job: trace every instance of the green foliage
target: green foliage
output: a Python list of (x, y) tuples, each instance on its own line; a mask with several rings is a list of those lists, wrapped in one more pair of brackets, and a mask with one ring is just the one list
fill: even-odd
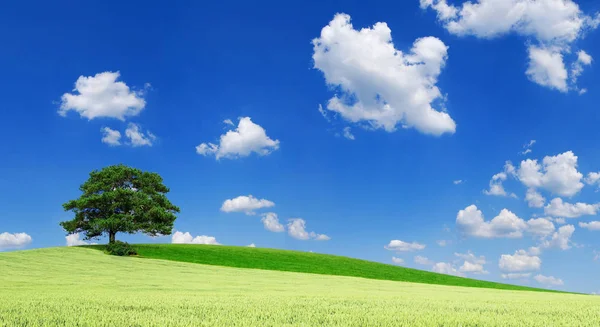
[(129, 244), (125, 242), (120, 241), (116, 241), (106, 245), (106, 250), (109, 254), (119, 256), (124, 256), (137, 255), (137, 253), (135, 249)]
[(132, 234), (142, 232), (152, 236), (171, 234), (174, 222), (176, 218), (175, 214), (179, 212), (179, 208), (171, 203), (165, 195), (170, 191), (164, 184), (160, 175), (121, 165), (115, 165), (91, 172), (89, 178), (80, 188), (83, 194), (77, 199), (63, 204), (65, 210), (74, 212), (76, 217), (72, 220), (59, 223), (68, 234), (83, 233), (86, 240), (95, 239), (105, 234), (108, 235), (110, 244), (115, 241), (115, 236), (119, 232)]
[(0, 326), (45, 327), (74, 326), (99, 327), (124, 327), (269, 326), (319, 326), (374, 326), (383, 327), (394, 326), (497, 327), (520, 326), (536, 327), (561, 326), (598, 326), (600, 319), (600, 296), (511, 291), (419, 284), (356, 278), (213, 266), (133, 257), (113, 257), (92, 249), (64, 247), (4, 253), (0, 253)]
[(345, 257), (313, 253), (271, 249), (209, 245), (173, 244), (135, 244), (136, 249), (140, 257), (213, 265), (271, 270), (358, 277), (384, 280), (471, 287), (503, 289), (512, 290), (553, 291), (545, 289), (539, 289), (464, 278), (442, 274)]

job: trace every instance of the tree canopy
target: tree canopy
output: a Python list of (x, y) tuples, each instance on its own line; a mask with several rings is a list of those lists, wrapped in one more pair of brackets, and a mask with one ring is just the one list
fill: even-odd
[(166, 195), (170, 190), (163, 183), (162, 177), (156, 173), (146, 172), (120, 164), (108, 167), (90, 172), (89, 179), (79, 187), (83, 194), (77, 199), (66, 202), (62, 207), (67, 211), (73, 211), (75, 215), (74, 219), (59, 223), (68, 234), (82, 233), (85, 240), (95, 239), (104, 235), (109, 236), (109, 243), (113, 243), (117, 233), (125, 233), (132, 234), (140, 232), (153, 236), (171, 234), (176, 215), (180, 210), (167, 199)]

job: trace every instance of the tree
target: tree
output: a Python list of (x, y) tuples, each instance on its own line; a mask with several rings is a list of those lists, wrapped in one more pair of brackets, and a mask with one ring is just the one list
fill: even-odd
[(76, 214), (73, 220), (61, 222), (62, 227), (68, 234), (83, 233), (85, 240), (95, 239), (106, 234), (109, 238), (109, 243), (114, 243), (117, 232), (133, 234), (140, 232), (153, 236), (171, 234), (176, 215), (180, 210), (167, 199), (166, 194), (169, 190), (163, 183), (162, 177), (156, 173), (145, 172), (121, 164), (107, 167), (99, 171), (91, 171), (89, 179), (79, 187), (83, 193), (79, 198), (63, 204), (64, 211), (72, 211)]

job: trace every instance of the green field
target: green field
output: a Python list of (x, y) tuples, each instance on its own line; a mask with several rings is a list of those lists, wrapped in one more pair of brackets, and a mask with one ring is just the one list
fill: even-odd
[[(226, 267), (162, 260), (110, 256), (93, 249), (64, 247), (5, 253), (0, 253), (0, 326), (598, 326), (600, 322), (600, 297), (583, 295), (444, 286), (349, 277)], [(196, 246), (203, 251), (212, 247)]]
[[(204, 264), (216, 265), (241, 268), (249, 268), (345, 276), (397, 281), (457, 286), (517, 290), (530, 290), (552, 292), (553, 290), (526, 287), (464, 278), (408, 268), (345, 257), (305, 252), (274, 249), (206, 245), (202, 246), (186, 244), (139, 244), (134, 246), (141, 257)], [(103, 250), (104, 245), (90, 247)]]

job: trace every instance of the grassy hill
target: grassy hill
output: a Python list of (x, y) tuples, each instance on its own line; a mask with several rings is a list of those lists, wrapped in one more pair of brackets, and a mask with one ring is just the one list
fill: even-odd
[[(349, 277), (226, 267), (164, 260), (109, 256), (94, 249), (62, 247), (4, 253), (0, 253), (0, 326), (45, 327), (74, 326), (104, 327), (269, 326), (376, 326), (380, 327), (403, 326), (495, 327), (510, 326), (597, 326), (600, 319), (600, 297), (568, 294), (529, 292), (421, 284)], [(210, 250), (215, 247), (166, 246), (171, 249)], [(218, 248), (226, 253), (241, 254), (228, 248)], [(256, 249), (255, 253), (264, 253), (272, 250)], [(287, 253), (298, 259), (298, 253)]]
[[(514, 290), (523, 290), (547, 292), (556, 292), (551, 290), (497, 283), (453, 276), (431, 272), (339, 256), (285, 250), (227, 246), (180, 244), (138, 244), (134, 246), (142, 258), (160, 259), (192, 263), (242, 268), (248, 268), (342, 276), (359, 277), (373, 279), (443, 285)], [(103, 249), (103, 245), (89, 246), (98, 249)]]

